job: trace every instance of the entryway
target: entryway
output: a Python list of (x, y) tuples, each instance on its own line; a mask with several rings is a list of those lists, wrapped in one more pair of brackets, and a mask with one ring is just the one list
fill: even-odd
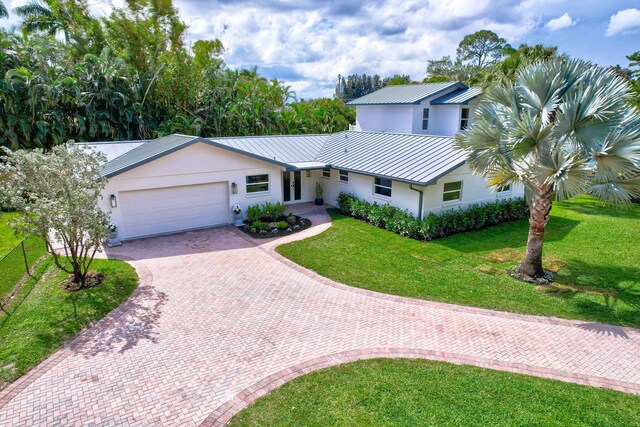
[(299, 201), (302, 199), (302, 176), (301, 171), (284, 171), (283, 174), (283, 199), (284, 203), (289, 203)]

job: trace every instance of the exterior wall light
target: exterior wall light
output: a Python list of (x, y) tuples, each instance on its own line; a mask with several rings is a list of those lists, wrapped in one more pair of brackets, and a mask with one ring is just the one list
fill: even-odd
[(110, 204), (111, 208), (117, 208), (117, 199), (115, 195), (113, 194), (111, 195), (110, 196)]
[(238, 192), (238, 187), (237, 183), (233, 182), (231, 185), (231, 190), (232, 194), (237, 194)]

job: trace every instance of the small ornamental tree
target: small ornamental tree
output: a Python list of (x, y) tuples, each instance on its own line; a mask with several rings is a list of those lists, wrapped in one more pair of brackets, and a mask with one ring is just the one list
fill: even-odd
[(101, 166), (105, 161), (104, 156), (83, 149), (61, 144), (48, 152), (37, 150), (30, 151), (18, 150), (13, 152), (3, 147), (4, 155), (0, 159), (0, 190), (11, 206), (15, 207), (20, 214), (10, 225), (18, 232), (33, 234), (43, 239), (57, 266), (62, 270), (72, 275), (72, 280), (80, 288), (84, 286), (93, 259), (107, 233), (108, 215), (98, 207), (98, 200), (107, 180), (100, 175)]
[(630, 86), (624, 80), (611, 71), (581, 60), (550, 60), (530, 65), (518, 73), (515, 82), (493, 88), (487, 91), (474, 116), (474, 123), (456, 138), (458, 148), (467, 152), (467, 163), (474, 172), (489, 179), (495, 189), (511, 184), (523, 184), (530, 211), (529, 223), (530, 227), (525, 257), (518, 269), (520, 279), (529, 281), (550, 280), (551, 276), (542, 269), (543, 238), (554, 199), (566, 199), (579, 194), (588, 194), (622, 206), (640, 195), (640, 116), (627, 102), (630, 95)]

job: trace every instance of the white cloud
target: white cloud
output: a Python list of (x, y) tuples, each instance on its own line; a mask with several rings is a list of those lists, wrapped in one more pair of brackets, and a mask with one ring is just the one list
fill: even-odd
[(557, 18), (549, 20), (545, 25), (546, 28), (551, 31), (557, 31), (566, 28), (570, 27), (576, 24), (579, 21), (571, 18), (571, 17), (568, 13), (564, 13), (564, 14)]
[(606, 34), (608, 36), (640, 29), (640, 9), (631, 8), (618, 11), (617, 13), (611, 16)]

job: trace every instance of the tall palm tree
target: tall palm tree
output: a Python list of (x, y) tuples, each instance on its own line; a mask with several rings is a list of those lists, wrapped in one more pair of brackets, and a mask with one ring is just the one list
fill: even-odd
[(62, 32), (66, 43), (70, 42), (72, 28), (77, 21), (89, 19), (88, 7), (85, 0), (32, 0), (25, 5), (15, 8), (16, 13), (23, 18), (22, 27), (27, 32), (41, 31), (51, 35), (55, 35)]
[(534, 64), (522, 70), (514, 83), (490, 89), (476, 112), (474, 125), (457, 137), (457, 147), (468, 152), (468, 164), (474, 172), (489, 179), (492, 186), (497, 189), (510, 184), (523, 183), (530, 211), (530, 227), (525, 257), (517, 270), (521, 280), (551, 280), (550, 274), (542, 269), (543, 238), (554, 198), (563, 199), (585, 193), (616, 204), (625, 204), (640, 194), (640, 116), (628, 104), (629, 88), (626, 82), (610, 71), (581, 60), (553, 60)]

